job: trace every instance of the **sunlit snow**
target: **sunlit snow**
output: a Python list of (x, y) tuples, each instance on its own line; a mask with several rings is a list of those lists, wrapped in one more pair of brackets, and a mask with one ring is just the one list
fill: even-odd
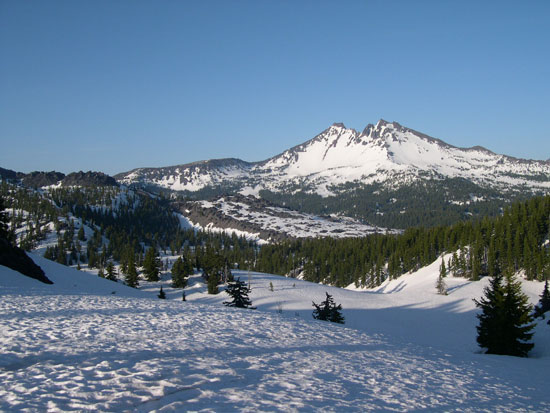
[[(449, 296), (434, 294), (439, 263), (366, 292), (339, 289), (272, 275), (235, 271), (235, 275), (252, 285), (251, 299), (258, 310), (229, 309), (220, 304), (229, 297), (225, 294), (208, 295), (199, 275), (192, 277), (186, 290), (188, 302), (181, 302), (181, 291), (169, 287), (169, 274), (164, 274), (162, 283), (142, 283), (141, 290), (136, 290), (33, 256), (56, 284), (47, 286), (0, 266), (0, 410), (5, 411), (279, 411), (491, 411), (550, 411), (550, 397), (546, 389), (550, 362), (550, 327), (541, 322), (536, 330), (534, 356), (528, 359), (480, 354), (475, 344), (475, 311), (471, 299), (480, 296), (483, 283), (448, 277)], [(312, 320), (311, 301), (321, 302), (326, 290), (344, 307), (345, 326)], [(542, 289), (542, 283), (522, 283), (533, 302)], [(168, 300), (156, 299), (160, 284), (167, 292)]]

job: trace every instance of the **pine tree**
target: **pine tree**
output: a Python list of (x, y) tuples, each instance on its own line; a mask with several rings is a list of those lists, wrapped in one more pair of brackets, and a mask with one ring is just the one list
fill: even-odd
[(116, 274), (116, 270), (112, 262), (110, 260), (107, 264), (106, 271), (106, 277), (108, 280), (115, 281), (116, 283), (117, 279)]
[(447, 272), (445, 264), (444, 259), (442, 258), (439, 275), (437, 280), (436, 283), (436, 289), (439, 295), (447, 295), (447, 287), (443, 277), (446, 277)]
[(192, 268), (190, 271), (190, 267), (180, 256), (174, 263), (171, 270), (172, 278), (172, 287), (177, 288), (185, 288), (187, 285), (187, 278), (192, 272)]
[(139, 284), (137, 271), (135, 266), (133, 254), (129, 256), (129, 257), (127, 265), (127, 271), (125, 275), (125, 281), (128, 286), (135, 288), (137, 288)]
[(550, 293), (548, 285), (548, 280), (546, 280), (545, 283), (543, 291), (540, 297), (540, 299), (535, 309), (533, 316), (536, 317), (543, 317), (544, 319), (544, 313), (545, 313), (550, 310)]
[(497, 275), (491, 278), (489, 286), (484, 289), (485, 296), (479, 300), (473, 300), (482, 312), (476, 315), (479, 320), (477, 341), (481, 348), (485, 348), (487, 353), (525, 357), (535, 344), (528, 343), (533, 334), (529, 332), (535, 327), (532, 323), (531, 307), (528, 303), (528, 298), (521, 290), (521, 283), (515, 279), (509, 270), (503, 286), (503, 275)]
[(315, 319), (334, 322), (344, 324), (344, 318), (340, 311), (342, 310), (341, 304), (336, 305), (331, 295), (326, 292), (326, 300), (320, 303), (319, 305), (314, 302), (312, 303), (315, 308), (313, 312), (313, 318)]
[(143, 263), (143, 268), (145, 276), (147, 280), (152, 282), (159, 281), (160, 267), (160, 261), (157, 253), (156, 248), (152, 247), (147, 250)]
[(166, 299), (166, 295), (164, 291), (163, 290), (162, 286), (161, 286), (158, 296), (159, 299)]
[(248, 296), (249, 290), (245, 282), (241, 281), (238, 277), (235, 281), (229, 282), (226, 291), (227, 294), (231, 296), (233, 300), (230, 302), (223, 302), (223, 304), (230, 307), (245, 308), (256, 309), (253, 307), (251, 307), (252, 303)]
[(217, 273), (213, 273), (209, 275), (208, 274), (207, 285), (208, 294), (214, 294), (212, 295), (218, 294), (219, 290), (218, 289), (219, 280), (219, 276)]
[(440, 274), (437, 279), (436, 284), (436, 289), (438, 294), (443, 295), (448, 295), (447, 288), (446, 284), (441, 274)]
[(440, 269), (440, 277), (442, 278), (446, 277), (447, 273), (446, 267), (445, 264), (443, 257), (441, 262)]
[(81, 225), (77, 234), (77, 239), (80, 241), (86, 241), (86, 239), (84, 230), (84, 226), (82, 225)]
[(8, 234), (9, 236), (8, 230), (9, 218), (6, 212), (4, 211), (5, 209), (4, 201), (2, 197), (0, 197), (0, 238), (8, 239)]

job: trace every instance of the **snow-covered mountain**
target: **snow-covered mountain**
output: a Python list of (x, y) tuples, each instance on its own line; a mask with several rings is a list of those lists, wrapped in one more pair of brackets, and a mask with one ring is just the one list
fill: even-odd
[(326, 197), (339, 193), (338, 186), (351, 183), (367, 185), (376, 182), (394, 188), (422, 179), (462, 178), (484, 187), (503, 190), (515, 188), (526, 188), (533, 191), (548, 191), (550, 187), (550, 162), (544, 161), (524, 160), (494, 153), (482, 147), (458, 148), (424, 134), (402, 126), (396, 122), (391, 123), (381, 120), (375, 125), (370, 124), (361, 132), (346, 127), (342, 124), (336, 123), (312, 139), (265, 161), (249, 163), (236, 159), (214, 160), (163, 168), (143, 168), (116, 175), (119, 182), (130, 184), (135, 183), (146, 184), (179, 191), (196, 191), (210, 187), (222, 186), (248, 194), (256, 194), (262, 189), (278, 192), (285, 190), (302, 190)]

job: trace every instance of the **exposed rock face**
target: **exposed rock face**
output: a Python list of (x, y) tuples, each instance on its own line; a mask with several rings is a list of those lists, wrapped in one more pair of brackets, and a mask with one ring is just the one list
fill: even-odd
[(6, 239), (0, 238), (0, 265), (10, 268), (22, 274), (47, 284), (53, 284), (53, 282), (47, 278), (42, 269), (37, 265), (34, 262), (23, 250), (10, 244)]
[(193, 201), (173, 202), (173, 207), (193, 223), (207, 230), (212, 227), (220, 229), (224, 229), (230, 232), (234, 230), (242, 231), (251, 234), (257, 234), (258, 238), (264, 240), (268, 240), (274, 242), (283, 240), (289, 238), (289, 235), (281, 232), (262, 228), (262, 226), (252, 222), (238, 219), (223, 213), (216, 205), (206, 206), (200, 202)]
[(118, 186), (118, 184), (114, 178), (101, 172), (94, 172), (90, 171), (86, 172), (80, 171), (78, 172), (70, 173), (63, 179), (62, 184), (64, 186)]
[(228, 195), (208, 201), (183, 201), (174, 203), (173, 207), (177, 210), (195, 226), (207, 230), (225, 230), (229, 233), (235, 231), (248, 234), (247, 236), (269, 242), (274, 242), (290, 238), (327, 237), (360, 237), (368, 234), (388, 231), (383, 228), (374, 227), (349, 218), (333, 216), (320, 216), (302, 213), (275, 205), (263, 199), (238, 194), (236, 195)]
[(17, 179), (17, 172), (12, 170), (6, 169), (0, 167), (0, 178), (8, 180), (13, 180)]
[(23, 185), (28, 187), (37, 188), (48, 186), (55, 185), (65, 178), (65, 174), (56, 171), (46, 172), (36, 171), (22, 176), (22, 181)]

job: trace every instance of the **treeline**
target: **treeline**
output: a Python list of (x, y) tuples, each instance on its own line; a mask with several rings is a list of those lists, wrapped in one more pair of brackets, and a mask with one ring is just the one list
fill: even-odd
[(358, 286), (375, 287), (388, 278), (395, 278), (407, 272), (417, 270), (433, 262), (444, 252), (455, 252), (447, 264), (447, 269), (452, 273), (475, 280), (483, 276), (499, 274), (505, 269), (524, 270), (527, 278), (542, 280), (549, 275), (550, 259), (549, 231), (550, 211), (550, 196), (533, 198), (528, 201), (515, 203), (509, 207), (497, 218), (460, 222), (451, 226), (442, 226), (430, 228), (410, 228), (400, 235), (388, 235), (378, 234), (362, 238), (342, 239), (323, 238), (294, 240), (263, 246), (258, 257), (257, 269), (269, 273), (296, 275), (302, 272), (305, 280), (324, 283), (342, 287), (354, 283)]

